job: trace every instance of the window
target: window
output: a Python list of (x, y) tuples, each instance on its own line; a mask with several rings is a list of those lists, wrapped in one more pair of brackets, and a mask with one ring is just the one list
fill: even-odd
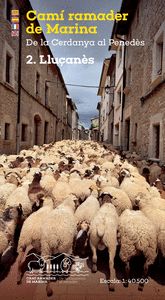
[(112, 121), (111, 125), (110, 136), (110, 141), (113, 145), (113, 126), (114, 126)]
[(45, 83), (45, 105), (47, 106), (48, 105), (49, 95), (49, 85), (48, 87), (47, 83)]
[(130, 118), (129, 118), (125, 120), (125, 136), (126, 150), (129, 151), (130, 145)]
[(161, 75), (162, 74), (163, 60), (163, 37), (162, 35), (162, 39), (161, 41), (157, 43), (156, 47), (157, 57), (157, 62), (156, 71), (157, 75)]
[(48, 143), (48, 128), (49, 124), (46, 120), (45, 122), (44, 129), (44, 142), (45, 144)]
[(152, 78), (153, 82), (159, 76), (163, 74), (165, 71), (164, 56), (165, 38), (165, 21), (161, 26), (156, 35), (155, 34), (153, 49), (153, 63)]
[(5, 123), (4, 137), (5, 140), (9, 140), (10, 138), (10, 124), (9, 123)]
[(6, 77), (5, 75), (6, 79), (6, 82), (10, 84), (11, 82), (11, 68), (12, 58), (7, 52), (6, 57)]
[(3, 81), (8, 84), (12, 87), (15, 88), (15, 68), (16, 64), (15, 57), (15, 52), (13, 48), (5, 41), (4, 42), (4, 47), (3, 58), (2, 58), (4, 62), (3, 75)]
[(119, 60), (118, 67), (121, 63), (122, 57), (122, 47), (120, 47), (119, 50)]
[(160, 154), (160, 124), (155, 124), (157, 125), (153, 125), (153, 133), (154, 149), (154, 156), (155, 158), (159, 158)]
[(40, 75), (37, 71), (36, 76), (36, 96), (39, 96), (40, 94)]
[(134, 142), (137, 142), (137, 135), (138, 125), (139, 124), (135, 123), (134, 132)]
[(121, 88), (117, 93), (117, 108), (121, 103), (121, 96), (122, 98)]
[(22, 142), (27, 141), (27, 137), (28, 125), (26, 124), (22, 124), (21, 138), (21, 141), (24, 141)]
[(12, 5), (10, 1), (8, 0), (6, 2), (6, 18), (10, 23), (11, 19), (11, 15)]
[(137, 9), (136, 18), (137, 26), (139, 23), (139, 7)]
[(127, 85), (130, 86), (131, 85), (132, 77), (132, 73), (131, 66), (129, 66), (127, 73)]

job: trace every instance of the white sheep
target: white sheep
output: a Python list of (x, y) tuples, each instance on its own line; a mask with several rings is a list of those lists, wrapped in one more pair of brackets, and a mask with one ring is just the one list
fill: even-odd
[(85, 220), (90, 224), (93, 218), (99, 209), (100, 208), (99, 201), (93, 196), (91, 195), (76, 209), (75, 216), (77, 224), (80, 223)]
[(120, 189), (127, 193), (128, 196), (132, 203), (133, 206), (134, 204), (134, 200), (138, 194), (140, 192), (147, 196), (148, 195), (149, 197), (150, 193), (150, 187), (146, 181), (145, 181), (144, 177), (139, 174), (138, 173), (138, 178), (131, 175), (131, 173), (127, 170), (125, 169), (121, 171), (119, 178), (120, 185)]
[[(149, 219), (140, 211), (134, 211), (127, 209), (121, 214), (119, 219), (118, 236), (121, 246), (119, 255), (121, 259), (125, 264), (126, 275), (128, 280), (129, 275), (130, 267), (129, 263), (131, 258), (142, 252), (146, 259), (144, 266), (144, 276), (146, 276), (148, 271), (148, 267), (153, 264), (157, 255), (157, 236), (155, 227)], [(144, 284), (139, 284), (139, 290), (142, 290)]]
[(111, 280), (114, 280), (115, 278), (114, 260), (116, 252), (117, 242), (118, 216), (115, 207), (110, 203), (105, 203), (99, 210), (94, 218), (91, 223), (89, 234), (90, 234), (90, 245), (92, 252), (92, 261), (93, 265), (92, 267), (92, 271), (95, 272), (97, 271), (97, 249), (103, 250), (106, 246), (108, 248), (109, 256), (110, 281), (109, 288), (110, 290), (114, 290), (114, 285)]
[(158, 177), (159, 179), (159, 175), (160, 176), (162, 172), (161, 168), (157, 163), (153, 163), (149, 168), (150, 172), (149, 179), (151, 185), (155, 182)]
[(3, 253), (7, 248), (8, 247), (10, 242), (12, 243), (12, 246), (14, 246), (14, 236), (17, 225), (19, 224), (22, 216), (22, 207), (20, 203), (17, 207), (8, 207), (4, 210), (2, 215), (0, 219), (0, 260)]
[(28, 196), (28, 191), (29, 185), (27, 184), (16, 188), (10, 195), (7, 199), (6, 201), (5, 208), (9, 207), (7, 206), (11, 206), (15, 207), (19, 205), (20, 203), (22, 206), (23, 214), (23, 218), (25, 219), (31, 214), (32, 210), (32, 205)]
[(0, 206), (3, 208), (4, 207), (9, 196), (15, 189), (16, 191), (17, 186), (15, 184), (7, 183), (7, 182), (1, 185), (0, 186)]
[(4, 178), (4, 173), (0, 173), (0, 185), (4, 184), (6, 181), (5, 176)]
[(76, 209), (75, 216), (76, 221), (77, 225), (77, 235), (75, 241), (75, 252), (79, 254), (84, 255), (86, 251), (86, 249), (88, 238), (88, 233), (90, 226), (90, 224), (92, 220), (98, 211), (100, 207), (99, 200), (98, 202), (97, 198), (91, 195)]
[(7, 248), (9, 244), (8, 238), (7, 238), (6, 234), (2, 231), (0, 229), (0, 260), (1, 262), (1, 258), (4, 252)]
[(72, 194), (72, 190), (70, 186), (67, 182), (57, 181), (55, 186), (52, 191), (52, 193), (56, 206), (64, 201), (65, 198)]
[[(74, 215), (75, 207), (75, 203), (73, 199), (68, 199), (63, 200), (65, 201), (55, 209), (50, 212), (49, 217), (46, 222), (42, 227), (41, 244), (41, 256), (44, 257), (46, 256), (49, 257), (54, 254), (60, 253), (64, 253), (71, 254), (72, 252), (73, 243), (74, 237), (76, 233), (76, 223)], [(53, 294), (53, 292), (50, 286), (50, 282), (48, 280), (46, 287), (47, 295), (49, 296)]]
[(165, 204), (163, 199), (156, 198), (154, 199), (144, 199), (143, 195), (141, 194), (140, 194), (136, 197), (135, 202), (135, 204), (154, 225), (156, 229), (157, 233), (158, 244), (158, 248), (161, 252), (164, 258), (165, 256)]
[(54, 174), (45, 174), (47, 175), (43, 175), (40, 181), (40, 185), (42, 189), (50, 195), (52, 192), (57, 183), (53, 175)]
[(26, 252), (29, 246), (32, 246), (39, 254), (41, 250), (41, 228), (43, 223), (44, 225), (49, 216), (50, 213), (53, 208), (53, 204), (50, 198), (48, 197), (49, 198), (44, 198), (44, 206), (37, 211), (32, 214), (27, 218), (23, 224), (20, 235), (17, 249), (18, 255), (18, 264), (17, 279), (17, 283), (20, 284), (22, 279), (22, 268), (23, 258), (26, 257)]
[[(104, 201), (104, 197), (108, 198), (107, 199), (107, 200), (105, 198), (105, 203), (106, 201), (110, 202), (114, 205), (119, 216), (125, 209), (132, 209), (132, 204), (128, 196), (123, 190), (119, 189), (109, 186), (104, 186), (100, 191), (100, 197), (99, 199), (103, 205)], [(109, 198), (105, 197), (107, 196), (111, 196)]]
[(82, 201), (83, 201), (88, 197), (89, 197), (93, 189), (96, 189), (96, 185), (95, 182), (89, 179), (83, 179), (81, 180), (77, 179), (73, 179), (73, 178), (69, 180), (69, 186), (72, 194), (73, 193), (79, 199)]

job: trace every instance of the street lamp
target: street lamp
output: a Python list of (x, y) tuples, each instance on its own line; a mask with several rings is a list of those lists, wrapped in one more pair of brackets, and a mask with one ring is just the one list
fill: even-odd
[[(105, 88), (105, 93), (108, 94), (113, 94), (114, 90), (114, 87), (116, 86), (110, 86), (106, 85)], [(112, 88), (112, 92), (111, 90)]]

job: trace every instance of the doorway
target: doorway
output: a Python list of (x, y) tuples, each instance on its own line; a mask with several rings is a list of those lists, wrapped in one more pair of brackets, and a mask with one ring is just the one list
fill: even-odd
[(130, 119), (127, 119), (125, 122), (125, 132), (126, 146), (126, 150), (129, 151), (130, 145)]
[(40, 145), (41, 143), (41, 119), (39, 115), (35, 115), (34, 118), (34, 144), (36, 145)]

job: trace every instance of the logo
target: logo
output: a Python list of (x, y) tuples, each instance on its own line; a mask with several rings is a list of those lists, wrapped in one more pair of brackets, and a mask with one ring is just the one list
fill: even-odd
[(89, 271), (85, 268), (86, 264), (85, 263), (87, 258), (84, 259), (63, 253), (55, 256), (46, 256), (42, 257), (39, 255), (35, 253), (30, 253), (27, 257), (28, 261), (26, 275), (26, 279), (27, 283), (42, 283), (47, 282), (48, 279), (52, 281), (56, 281), (58, 279), (75, 278), (86, 277), (89, 275)]

